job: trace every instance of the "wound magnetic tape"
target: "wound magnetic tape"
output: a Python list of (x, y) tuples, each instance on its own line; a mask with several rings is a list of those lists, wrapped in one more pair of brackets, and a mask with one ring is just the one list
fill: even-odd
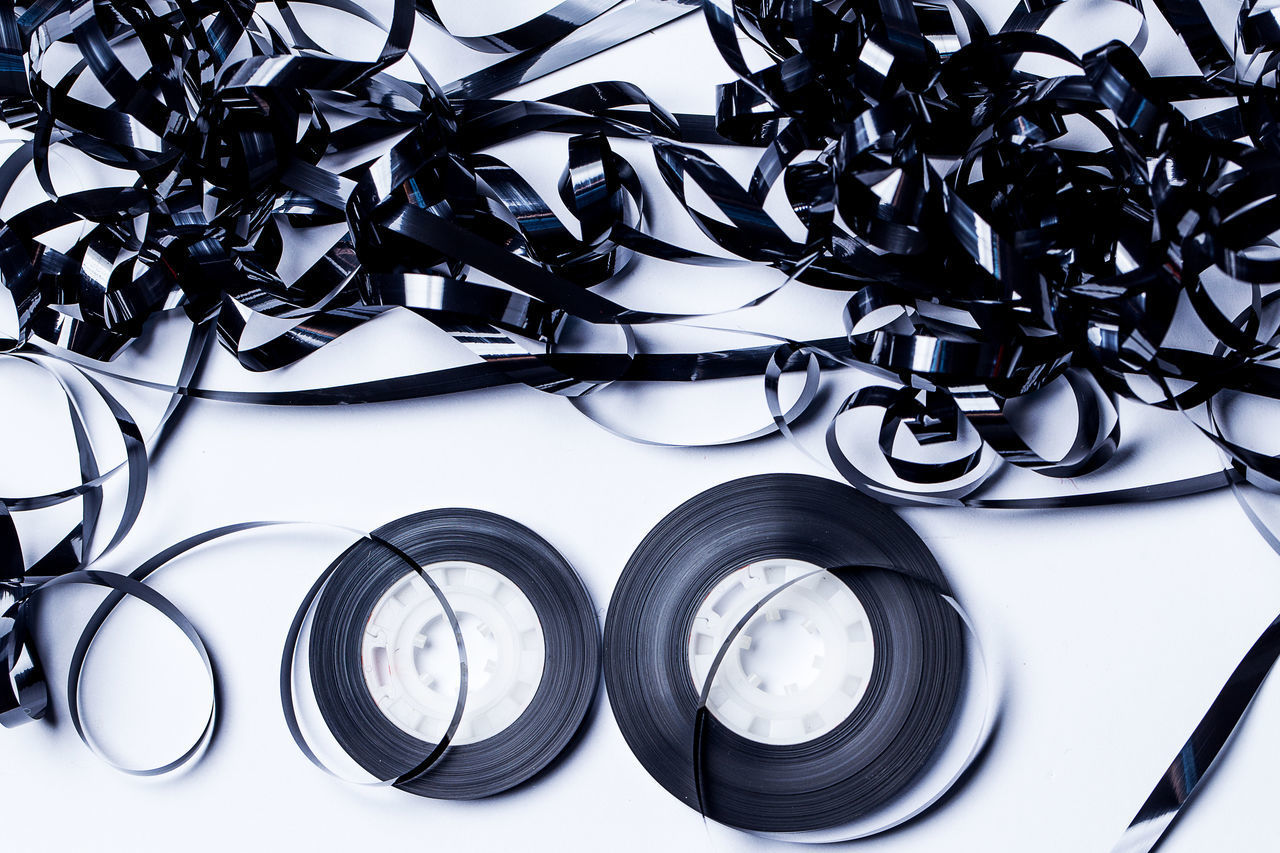
[[(893, 813), (893, 802), (916, 787), (956, 733), (956, 722), (970, 686), (967, 626), (938, 565), (920, 538), (890, 510), (841, 484), (807, 475), (754, 476), (714, 487), (676, 508), (645, 537), (626, 566), (610, 603), (605, 632), (605, 678), (614, 713), (629, 746), (648, 772), (672, 794), (716, 821), (754, 832), (848, 837), (873, 833), (866, 819)], [(969, 761), (965, 757), (945, 788)], [(899, 822), (919, 807), (886, 822)]]
[[(599, 638), (593, 604), (582, 582), (562, 556), (536, 533), (509, 519), (476, 509), (441, 509), (414, 514), (389, 523), (349, 548), (338, 560), (315, 601), (308, 653), (315, 700), (332, 735), (354, 760), (379, 779), (409, 773), (447, 732), (451, 741), (427, 771), (397, 782), (397, 787), (425, 797), (468, 800), (492, 795), (526, 781), (557, 758), (578, 732), (593, 701), (599, 679)], [(453, 731), (446, 729), (454, 712), (459, 686), (432, 674), (432, 660), (458, 671), (451, 621), (465, 639), (466, 701)], [(434, 591), (386, 544), (413, 560), (434, 582)], [(456, 619), (448, 619), (435, 592), (443, 594)]]

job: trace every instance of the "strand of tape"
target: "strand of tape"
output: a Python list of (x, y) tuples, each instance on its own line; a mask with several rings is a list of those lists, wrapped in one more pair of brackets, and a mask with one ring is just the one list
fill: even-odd
[[(1041, 32), (1067, 3), (1025, 3), (994, 29), (965, 4), (700, 4), (717, 47), (738, 79), (721, 87), (716, 117), (672, 115), (628, 83), (591, 84), (535, 101), (495, 101), (502, 92), (691, 11), (682, 3), (566, 4), (520, 27), (465, 43), (509, 55), (485, 71), (440, 88), (409, 50), (415, 6), (400, 0), (385, 26), (360, 7), (336, 1), (312, 4), (380, 27), (386, 38), (372, 60), (343, 59), (321, 48), (282, 1), (272, 22), (249, 4), (56, 3), (0, 9), (4, 119), (32, 134), (0, 167), (5, 197), (31, 171), (47, 200), (8, 216), (0, 229), (0, 272), (12, 301), (12, 352), (47, 367), (66, 389), (71, 419), (79, 424), (73, 382), (113, 400), (90, 374), (110, 374), (186, 396), (274, 404), (324, 404), (418, 397), (517, 382), (567, 397), (592, 416), (590, 393), (629, 383), (764, 374), (770, 417), (732, 440), (785, 431), (810, 403), (822, 368), (869, 365), (884, 381), (847, 397), (836, 416), (843, 426), (868, 413), (873, 442), (829, 426), (826, 451), (842, 476), (883, 501), (999, 507), (1080, 505), (1166, 497), (1246, 482), (1275, 489), (1278, 459), (1231, 438), (1216, 405), (1232, 393), (1276, 398), (1274, 47), (1280, 34), (1270, 5), (1246, 1), (1227, 44), (1197, 2), (1155, 3), (1187, 48), (1198, 74), (1153, 78), (1143, 64), (1147, 18), (1139, 0), (1104, 3), (1133, 17), (1130, 36), (1081, 54)], [(145, 321), (179, 307), (210, 331), (252, 371), (288, 366), (394, 306), (421, 313), (481, 358), (479, 365), (358, 384), (263, 394), (200, 388), (189, 358), (175, 384), (126, 377), (103, 362), (144, 332)], [(637, 255), (693, 265), (767, 264), (781, 271), (776, 286), (744, 294), (728, 307), (757, 304), (790, 283), (849, 291), (843, 338), (802, 342), (760, 331), (765, 347), (692, 353), (643, 352), (644, 329), (691, 320), (689, 314), (627, 307), (587, 289), (616, 277)], [(1107, 463), (1119, 442), (1118, 392), (1187, 414), (1229, 460), (1224, 471), (1170, 483), (1063, 498), (1005, 498), (982, 493), (999, 461), (1054, 477), (1083, 476)], [(135, 514), (145, 488), (145, 444), (122, 406), (116, 422), (130, 449), (127, 465), (100, 472), (88, 436), (75, 429), (83, 482), (53, 495), (4, 500), (5, 602), (26, 597), (34, 578), (88, 569), (101, 483), (126, 470)], [(644, 186), (610, 138), (647, 144), (666, 186), (700, 230), (731, 257), (695, 252), (663, 240), (644, 223)], [(521, 176), (483, 149), (535, 131), (570, 135), (560, 193), (579, 238)], [(1065, 382), (1075, 406), (1075, 440), (1059, 459), (1033, 451), (1008, 409)], [(59, 547), (27, 566), (7, 513), (80, 499), (84, 518)], [(105, 185), (61, 193), (49, 163), (56, 153), (116, 170)], [(340, 226), (319, 261), (298, 275), (281, 272), (293, 232)], [(747, 188), (695, 145), (726, 142), (763, 149)], [(6, 641), (12, 693), (39, 691), (26, 643)], [(610, 352), (566, 352), (567, 329), (614, 330), (621, 344)], [(772, 398), (778, 372), (805, 368), (806, 390), (789, 410)], [(796, 240), (764, 207), (779, 187), (804, 236)], [(913, 442), (954, 446), (950, 462), (921, 464), (905, 453)], [(760, 44), (773, 63), (754, 71), (736, 43), (739, 29)], [(279, 321), (285, 330), (253, 346), (246, 332), (256, 319)], [(684, 190), (692, 182), (714, 203), (717, 216), (699, 209)], [(136, 48), (154, 68), (138, 78), (123, 57)], [(81, 57), (67, 66), (44, 61), (56, 46)], [(52, 234), (69, 225), (82, 233), (60, 251)], [(466, 279), (471, 270), (502, 282), (501, 288)], [(79, 372), (40, 361), (40, 347)], [(878, 451), (887, 475), (859, 460)], [(127, 510), (107, 549), (132, 525)], [(435, 7), (419, 2), (420, 13), (440, 25)]]
[[(281, 660), (280, 693), (287, 728), (302, 753), (323, 771), (358, 784), (391, 785), (418, 795), (441, 799), (475, 799), (513, 788), (544, 770), (568, 747), (585, 720), (599, 681), (599, 643), (593, 604), (573, 569), (546, 541), (511, 519), (475, 510), (441, 508), (404, 517), (367, 533), (335, 527), (337, 531), (360, 536), (315, 580), (289, 626)], [(296, 522), (248, 522), (207, 531), (166, 548), (126, 576), (92, 570), (73, 571), (42, 583), (4, 612), (5, 643), (21, 648), (28, 666), (14, 682), (16, 695), (0, 697), (5, 715), (41, 716), (48, 703), (40, 678), (30, 634), (32, 606), (55, 589), (70, 584), (93, 584), (111, 590), (84, 628), (71, 659), (67, 681), (68, 717), (88, 748), (120, 770), (135, 775), (157, 775), (178, 768), (203, 752), (213, 734), (218, 704), (214, 664), (196, 628), (173, 604), (144, 581), (189, 551), (246, 531), (300, 525)], [(80, 687), (85, 661), (104, 624), (126, 597), (136, 598), (159, 611), (183, 632), (198, 654), (212, 688), (207, 718), (197, 740), (182, 754), (160, 766), (140, 768), (118, 762), (101, 750), (81, 717)], [(308, 733), (299, 701), (323, 718), (327, 737)], [(346, 760), (334, 761), (328, 740), (340, 748)]]

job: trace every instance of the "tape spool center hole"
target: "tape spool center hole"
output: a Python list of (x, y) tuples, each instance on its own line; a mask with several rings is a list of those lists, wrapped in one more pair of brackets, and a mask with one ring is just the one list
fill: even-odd
[[(481, 741), (507, 728), (529, 707), (542, 677), (545, 660), (545, 637), (533, 605), (517, 585), (490, 567), (463, 561), (445, 561), (422, 567), (444, 595), (454, 613), (467, 657), (468, 681), (466, 703), (452, 742), (459, 745)], [(364, 682), (380, 711), (401, 730), (427, 743), (437, 743), (446, 733), (457, 704), (460, 671), (457, 641), (440, 600), (421, 576), (408, 571), (385, 592), (371, 610), (361, 642)]]
[[(437, 686), (449, 684), (450, 690), (456, 689), (458, 658), (456, 642), (452, 628), (442, 613), (431, 618), (420, 630), (414, 642), (413, 664), (415, 673), (421, 681)], [(473, 613), (455, 612), (468, 660), (469, 690), (483, 690), (489, 680), (501, 653), (497, 637), (487, 623)]]
[(783, 695), (807, 688), (820, 677), (826, 644), (813, 622), (795, 610), (771, 608), (766, 604), (762, 619), (755, 619), (739, 634), (738, 649), (741, 668), (759, 691), (775, 695)]
[[(836, 576), (802, 560), (770, 559), (752, 563), (726, 575), (712, 589), (695, 612), (687, 650), (690, 675), (696, 692), (702, 693), (716, 656), (726, 643), (731, 644), (711, 683), (706, 704), (715, 718), (735, 733), (759, 742), (780, 745), (803, 743), (828, 733), (853, 713), (865, 694), (874, 664), (875, 649), (867, 614), (857, 595)], [(762, 600), (765, 604), (749, 617), (737, 635), (730, 638), (735, 629)], [(765, 596), (787, 585), (770, 599)]]

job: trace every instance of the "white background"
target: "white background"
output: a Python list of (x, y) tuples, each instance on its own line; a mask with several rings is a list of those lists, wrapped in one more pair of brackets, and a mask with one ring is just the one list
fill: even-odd
[[(1001, 684), (1002, 721), (989, 754), (958, 794), (903, 829), (855, 844), (868, 851), (1108, 851), (1240, 657), (1280, 607), (1280, 561), (1247, 522), (1230, 493), (1139, 506), (1063, 511), (912, 510), (904, 512), (953, 580)], [(203, 760), (188, 771), (149, 781), (127, 777), (102, 764), (78, 742), (65, 718), (0, 733), (0, 790), (5, 791), (3, 850), (317, 849), (760, 850), (785, 846), (709, 825), (653, 782), (628, 752), (602, 694), (581, 742), (560, 766), (533, 783), (486, 802), (447, 803), (345, 784), (309, 766), (288, 738), (277, 702), (276, 675), (284, 631), (305, 588), (346, 540), (330, 530), (297, 528), (250, 534), (183, 558), (154, 581), (197, 623), (218, 663), (224, 688), (219, 735)], [(724, 448), (663, 448), (627, 442), (592, 424), (561, 399), (514, 387), (435, 400), (337, 409), (258, 409), (194, 402), (156, 460), (143, 515), (127, 542), (102, 567), (125, 571), (174, 540), (215, 526), (244, 520), (299, 519), (367, 529), (422, 508), (469, 505), (510, 516), (545, 536), (580, 571), (603, 616), (616, 576), (641, 538), (668, 511), (700, 490), (735, 477), (777, 470), (827, 474), (781, 437)], [(112, 753), (127, 760), (159, 758), (199, 715), (200, 679), (174, 630), (134, 606), (111, 624), (85, 678), (91, 721)], [(1269, 850), (1280, 827), (1271, 757), (1280, 746), (1280, 687), (1267, 685), (1238, 737), (1164, 850)], [(697, 15), (520, 91), (534, 98), (589, 79), (632, 79), (673, 110), (710, 111), (713, 83), (729, 79)], [(248, 378), (220, 351), (207, 380), (218, 387), (288, 386), (468, 360), (417, 319), (391, 315), (283, 377)], [(0, 367), (6, 398), (28, 401), (6, 413), (4, 494), (38, 489), (76, 476), (55, 397), (27, 369), (6, 360)], [(1096, 485), (1125, 485), (1213, 470), (1217, 457), (1180, 417), (1125, 405), (1127, 458)], [(776, 301), (719, 324), (817, 334), (839, 330), (838, 301), (789, 291)], [(94, 595), (72, 591), (49, 600), (41, 638), (60, 705), (66, 657)], [(721, 298), (714, 287), (757, 285), (721, 273), (650, 264), (628, 282), (627, 297), (660, 279)], [(700, 388), (659, 391), (642, 399), (697, 424), (715, 421), (721, 399)], [(558, 174), (562, 138), (502, 151), (549, 188)], [(154, 342), (125, 364), (151, 376), (172, 369), (176, 328), (161, 328)], [(426, 33), (419, 54), (446, 81), (473, 61)], [(698, 246), (696, 235), (657, 197), (660, 230)], [(162, 401), (122, 390), (144, 419)], [(1010, 480), (1025, 493), (1052, 488), (1034, 478)], [(656, 413), (622, 398), (621, 416)], [(655, 178), (640, 148), (620, 148)], [(743, 399), (763, 407), (756, 381)], [(1170, 68), (1183, 59), (1173, 52), (1156, 57)]]

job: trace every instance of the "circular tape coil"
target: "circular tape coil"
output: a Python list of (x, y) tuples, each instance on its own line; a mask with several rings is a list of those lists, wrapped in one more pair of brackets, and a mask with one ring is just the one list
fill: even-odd
[[(600, 668), (599, 636), (591, 597), (570, 565), (549, 543), (527, 528), (505, 517), (473, 509), (438, 509), (407, 516), (378, 528), (373, 535), (393, 545), (428, 571), (433, 564), (456, 562), (478, 564), (501, 575), (517, 587), (533, 608), (541, 625), (545, 653), (540, 679), (526, 709), (508, 726), (476, 742), (451, 744), (429, 772), (396, 785), (412, 794), (441, 799), (478, 799), (515, 787), (543, 770), (561, 754), (578, 732), (594, 699)], [(372, 612), (386, 594), (406, 577), (405, 565), (384, 548), (363, 540), (344, 553), (315, 603), (309, 648), (309, 661), (317, 707), (335, 740), (361, 767), (380, 778), (397, 775), (416, 765), (424, 751), (424, 741), (408, 733), (382, 712), (368, 688), (362, 658), (362, 645)]]
[[(927, 547), (898, 515), (841, 483), (809, 476), (780, 474), (750, 477), (717, 486), (687, 501), (658, 523), (633, 553), (613, 593), (605, 629), (605, 677), (611, 705), (627, 743), (648, 772), (674, 796), (720, 823), (759, 833), (817, 833), (852, 824), (884, 807), (923, 775), (953, 727), (966, 672), (966, 624), (948, 600), (949, 587)], [(766, 744), (735, 732), (710, 713), (700, 714), (700, 688), (690, 675), (689, 640), (700, 605), (722, 580), (745, 566), (776, 559), (800, 561), (830, 570), (856, 595), (865, 609), (876, 652), (864, 693), (852, 713), (820, 737), (794, 744)], [(695, 742), (701, 759), (695, 770)]]

